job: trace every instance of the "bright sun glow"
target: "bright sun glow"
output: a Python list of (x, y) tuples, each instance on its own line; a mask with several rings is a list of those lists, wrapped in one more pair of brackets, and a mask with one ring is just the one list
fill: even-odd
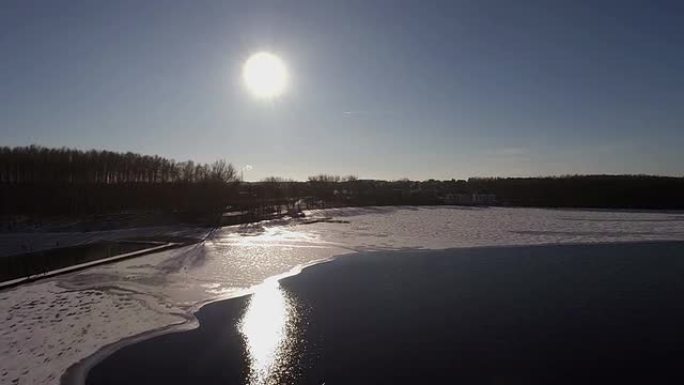
[(286, 87), (288, 78), (287, 74), (287, 70), (284, 63), (279, 57), (267, 52), (260, 52), (251, 56), (245, 63), (243, 67), (243, 76), (247, 89), (256, 97), (270, 99), (280, 96), (284, 91)]

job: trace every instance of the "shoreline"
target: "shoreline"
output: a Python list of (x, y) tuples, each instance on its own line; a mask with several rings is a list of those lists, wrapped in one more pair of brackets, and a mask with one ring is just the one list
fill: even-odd
[(269, 277), (260, 283), (217, 298), (208, 299), (187, 308), (187, 312), (177, 314), (185, 318), (184, 322), (141, 333), (113, 343), (102, 348), (90, 356), (74, 364), (65, 371), (60, 379), (60, 384), (69, 385), (84, 385), (91, 369), (121, 349), (158, 337), (170, 334), (181, 333), (197, 330), (202, 325), (197, 315), (202, 309), (209, 305), (221, 306), (221, 304), (252, 296), (256, 290), (271, 282), (291, 279), (295, 279), (304, 272), (314, 267), (336, 262), (348, 258), (364, 258), (382, 257), (388, 253), (393, 254), (397, 253), (402, 254), (417, 253), (416, 258), (420, 258), (425, 254), (436, 253), (484, 251), (535, 249), (551, 249), (558, 248), (626, 246), (630, 245), (643, 246), (684, 246), (684, 241), (670, 240), (654, 240), (650, 241), (587, 242), (569, 243), (554, 243), (527, 245), (514, 244), (510, 245), (473, 246), (446, 248), (417, 248), (405, 250), (351, 251), (347, 253), (337, 254), (330, 258), (323, 259), (296, 266), (287, 272)]
[[(143, 257), (100, 266), (24, 285), (0, 292), (6, 299), (0, 306), (11, 317), (4, 321), (8, 377), (34, 383), (56, 384), (68, 370), (109, 346), (126, 346), (128, 337), (145, 339), (149, 333), (187, 323), (177, 313), (191, 314), (207, 304), (246, 294), (252, 288), (268, 279), (310, 263), (352, 253), (401, 250), (433, 250), (473, 248), (522, 247), (535, 245), (602, 244), (677, 241), (684, 239), (684, 219), (661, 213), (626, 213), (610, 210), (606, 213), (566, 210), (479, 208), (451, 206), (416, 207), (404, 206), (372, 206), (308, 211), (310, 219), (333, 218), (312, 223), (286, 219), (263, 221), (247, 228), (239, 225), (215, 229), (212, 236), (200, 245), (155, 253)], [(206, 234), (210, 229), (177, 229), (175, 234)], [(25, 327), (11, 327), (18, 322), (24, 322)]]
[(260, 283), (244, 289), (238, 289), (235, 293), (197, 303), (187, 308), (187, 312), (175, 314), (185, 319), (183, 322), (144, 332), (128, 337), (105, 346), (91, 355), (70, 366), (61, 376), (59, 383), (65, 385), (84, 385), (89, 372), (93, 367), (109, 357), (110, 355), (123, 348), (146, 340), (168, 334), (190, 331), (201, 327), (196, 315), (204, 306), (251, 296), (259, 287), (270, 282), (296, 276), (306, 269), (317, 265), (331, 262), (343, 256), (347, 256), (354, 253), (346, 253), (296, 266), (287, 272), (270, 277)]
[(184, 244), (172, 242), (158, 245), (126, 253), (119, 254), (109, 257), (102, 258), (87, 262), (71, 265), (57, 269), (27, 276), (0, 282), (0, 290), (2, 290), (44, 279), (55, 277), (62, 274), (66, 274), (101, 265), (120, 261), (131, 258), (134, 258), (178, 247), (185, 246)]
[[(375, 357), (381, 361), (378, 362), (397, 363), (390, 357), (395, 357), (398, 347), (404, 347), (404, 343), (412, 344), (417, 343), (425, 349), (441, 351), (439, 346), (432, 345), (443, 343), (438, 339), (433, 339), (446, 329), (446, 333), (458, 333), (455, 335), (460, 335), (465, 332), (464, 337), (456, 338), (466, 338), (465, 343), (465, 348), (449, 345), (444, 345), (453, 347), (448, 349), (468, 349), (474, 347), (471, 337), (465, 337), (469, 335), (467, 324), (474, 328), (475, 333), (472, 338), (479, 343), (477, 336), (480, 334), (485, 337), (483, 341), (484, 346), (488, 349), (498, 346), (489, 334), (488, 328), (474, 323), (486, 314), (487, 318), (482, 320), (487, 324), (494, 322), (493, 330), (500, 330), (500, 332), (505, 332), (507, 327), (503, 329), (497, 329), (508, 324), (505, 322), (498, 326), (494, 326), (506, 319), (511, 316), (514, 321), (525, 312), (526, 321), (521, 324), (526, 326), (515, 326), (521, 327), (523, 342), (525, 338), (529, 338), (540, 332), (544, 335), (553, 335), (554, 326), (549, 330), (543, 330), (556, 322), (568, 322), (573, 325), (573, 318), (571, 317), (569, 321), (562, 318), (566, 306), (570, 306), (568, 310), (575, 309), (571, 304), (573, 300), (582, 303), (584, 296), (590, 295), (588, 298), (595, 298), (596, 302), (590, 306), (602, 306), (603, 301), (607, 301), (608, 307), (601, 311), (608, 311), (607, 315), (612, 313), (614, 307), (615, 314), (622, 314), (625, 310), (630, 311), (632, 305), (622, 303), (619, 298), (612, 297), (611, 293), (619, 293), (623, 290), (623, 286), (636, 288), (643, 287), (646, 291), (642, 293), (638, 291), (632, 294), (637, 296), (633, 300), (637, 310), (646, 305), (647, 307), (643, 310), (650, 309), (649, 304), (646, 302), (651, 292), (648, 286), (640, 286), (660, 277), (660, 271), (665, 272), (668, 265), (663, 263), (667, 261), (678, 261), (677, 255), (684, 248), (684, 241), (669, 241), (667, 242), (630, 242), (598, 244), (552, 245), (539, 245), (512, 247), (491, 247), (457, 248), (437, 250), (425, 249), (419, 249), (400, 251), (363, 252), (346, 255), (352, 258), (342, 258), (338, 257), (326, 261), (332, 263), (316, 263), (300, 269), (296, 272), (276, 277), (271, 277), (262, 284), (256, 286), (264, 285), (269, 281), (281, 281), (281, 285), (288, 296), (292, 295), (300, 301), (304, 301), (303, 306), (307, 309), (305, 317), (309, 317), (305, 323), (308, 328), (314, 327), (317, 331), (310, 331), (309, 338), (316, 336), (318, 332), (325, 331), (333, 340), (327, 341), (333, 345), (327, 347), (327, 343), (321, 345), (314, 342), (315, 349), (322, 349), (330, 354), (326, 355), (317, 351), (312, 358), (308, 354), (312, 353), (305, 348), (292, 354), (299, 355), (303, 354), (307, 356), (303, 358), (306, 362), (313, 360), (319, 364), (326, 364), (318, 361), (324, 360), (321, 356), (328, 360), (327, 365), (332, 365), (326, 370), (331, 370), (338, 375), (356, 367), (347, 368), (344, 363), (337, 365), (338, 360), (331, 358), (330, 353), (334, 355), (337, 350), (341, 348), (345, 359), (356, 359), (356, 354), (364, 355), (367, 350), (371, 350), (370, 357)], [(129, 349), (124, 353), (119, 353), (109, 365), (109, 370), (106, 366), (102, 368), (93, 381), (98, 385), (97, 378), (102, 379), (106, 373), (115, 374), (117, 373), (110, 373), (113, 368), (119, 367), (123, 364), (128, 363), (130, 370), (132, 374), (132, 378), (140, 382), (144, 382), (146, 376), (148, 383), (152, 384), (157, 383), (161, 384), (168, 380), (173, 383), (172, 376), (179, 375), (177, 383), (183, 383), (183, 378), (187, 379), (188, 374), (187, 370), (192, 371), (189, 373), (194, 373), (192, 368), (189, 369), (178, 366), (185, 354), (191, 354), (186, 357), (193, 357), (188, 364), (192, 367), (194, 361), (196, 365), (202, 363), (202, 370), (208, 370), (209, 376), (212, 373), (218, 373), (216, 368), (210, 365), (216, 365), (216, 361), (213, 357), (208, 364), (194, 356), (192, 352), (199, 348), (204, 354), (208, 354), (211, 357), (219, 356), (223, 357), (223, 350), (216, 352), (213, 349), (230, 349), (231, 353), (226, 356), (235, 358), (237, 353), (248, 354), (242, 351), (243, 346), (237, 345), (226, 346), (219, 343), (216, 345), (206, 346), (200, 341), (205, 341), (209, 338), (215, 338), (222, 339), (220, 330), (226, 327), (226, 314), (230, 314), (228, 317), (233, 320), (242, 319), (247, 308), (242, 306), (247, 306), (251, 303), (243, 296), (211, 302), (204, 305), (196, 311), (205, 311), (201, 316), (195, 313), (196, 318), (199, 322), (198, 327), (186, 331), (193, 334), (179, 333), (175, 336), (166, 337), (158, 341), (153, 341), (148, 338), (145, 342), (135, 341), (142, 343), (137, 347), (128, 345)], [(286, 377), (292, 375), (297, 376), (301, 374), (300, 382), (307, 383), (313, 383), (319, 379), (331, 379), (334, 383), (335, 376), (328, 371), (316, 366), (312, 372), (307, 372), (307, 370), (313, 368), (307, 364), (302, 367), (295, 368), (295, 374), (290, 373), (285, 375)], [(512, 297), (521, 300), (517, 296), (521, 295), (526, 296), (531, 296), (537, 305), (522, 303), (522, 308), (515, 306), (521, 306), (510, 303), (500, 309), (497, 303), (501, 301), (507, 302), (507, 298), (501, 298), (495, 293), (508, 293), (510, 289), (517, 294)], [(618, 336), (629, 335), (623, 333), (631, 332), (640, 319), (637, 312), (636, 318), (630, 316), (625, 320), (616, 315), (610, 317), (619, 317), (618, 325), (623, 325), (621, 330), (618, 326), (618, 332), (607, 330), (608, 335), (616, 332)], [(389, 347), (395, 347), (386, 352), (382, 338), (376, 345), (355, 345), (352, 341), (356, 338), (360, 338), (364, 341), (374, 335), (377, 331), (382, 335), (388, 336), (393, 339), (385, 341)], [(663, 281), (658, 280), (656, 285), (663, 285), (665, 292), (670, 293), (669, 288), (680, 288), (681, 283), (673, 278), (677, 273), (674, 271), (669, 271), (666, 276), (662, 277)], [(628, 340), (617, 340), (622, 342), (615, 348), (605, 345), (599, 345), (601, 349), (609, 351), (612, 349), (616, 352), (627, 354), (627, 357), (634, 353), (629, 347)], [(556, 314), (552, 316), (538, 314), (533, 311), (529, 314), (525, 309), (532, 305), (531, 310), (548, 300), (552, 301), (547, 304), (553, 309), (556, 309), (549, 314)], [(376, 379), (385, 377), (377, 377), (378, 373), (373, 373), (366, 371), (369, 369), (366, 364), (360, 364), (358, 362), (353, 365), (361, 365), (362, 371), (358, 372), (354, 369), (350, 371), (350, 376), (360, 376), (367, 379), (366, 375)], [(233, 375), (238, 375), (242, 364), (238, 361), (231, 361), (227, 357), (225, 360), (226, 369)], [(460, 287), (469, 288), (476, 291), (471, 293), (466, 291), (475, 297), (460, 297), (459, 290), (455, 292), (443, 290), (454, 285)], [(430, 355), (423, 355), (423, 353), (411, 353), (409, 357), (419, 354), (417, 364), (419, 369), (421, 362), (423, 365), (423, 371), (431, 365), (431, 361)], [(459, 328), (453, 329), (448, 322), (444, 325), (441, 317), (447, 317), (446, 319), (452, 319), (448, 317), (456, 317), (454, 320), (460, 320), (465, 316), (466, 323)], [(576, 365), (572, 363), (573, 353), (565, 353), (561, 350), (554, 350), (554, 354), (559, 355), (565, 360), (563, 365)], [(135, 361), (135, 357), (139, 356), (143, 353), (145, 358), (150, 360), (145, 366), (145, 370), (138, 367), (133, 368), (139, 361)], [(238, 341), (235, 339), (243, 337), (232, 328), (237, 328), (237, 324), (231, 324), (230, 331), (225, 330), (230, 336), (229, 341)], [(418, 309), (430, 309), (431, 312), (409, 313), (422, 318), (417, 319), (409, 317), (400, 316), (408, 309), (412, 312)], [(580, 274), (579, 281), (572, 280), (566, 283), (561, 279), (557, 279), (555, 274), (547, 275), (542, 272), (552, 273), (555, 272), (561, 274), (563, 278), (570, 279), (576, 274)], [(509, 346), (504, 349), (503, 357), (508, 357), (506, 352), (511, 349), (520, 349), (516, 335), (512, 331), (514, 340), (513, 347)], [(584, 314), (584, 317), (588, 317), (590, 326), (594, 322), (600, 322), (596, 325), (603, 325), (602, 321), (598, 321), (592, 314), (585, 311), (578, 314)], [(348, 334), (350, 325), (362, 326), (362, 334)], [(648, 341), (649, 333), (658, 333), (652, 326), (641, 333), (646, 333), (641, 337), (637, 336), (628, 338), (642, 338), (646, 336)], [(551, 294), (547, 291), (536, 293), (535, 290), (530, 291), (530, 289), (539, 289), (544, 288), (545, 283), (549, 283), (553, 286), (550, 289)], [(558, 294), (560, 289), (560, 299), (572, 300), (570, 304), (566, 304), (562, 301), (558, 302), (554, 300), (554, 293)], [(651, 318), (667, 309), (654, 308), (655, 313), (646, 319), (653, 321), (661, 318)], [(420, 324), (432, 325), (432, 322), (438, 322), (435, 324), (437, 330), (414, 325), (414, 321)], [(582, 337), (584, 342), (580, 343), (581, 351), (587, 348), (587, 343), (592, 344), (591, 339), (586, 340), (586, 337)], [(529, 280), (518, 281), (519, 274), (529, 274), (534, 273)], [(477, 353), (474, 358), (467, 358), (479, 364), (483, 364), (480, 360), (482, 360), (481, 353)], [(581, 285), (592, 282), (600, 283), (604, 289)], [(440, 309), (446, 311), (445, 308), (437, 306), (437, 304), (447, 304), (449, 311), (444, 315), (440, 315)], [(182, 346), (190, 352), (178, 353), (172, 346)], [(158, 356), (152, 353), (155, 351), (155, 346), (163, 346), (163, 350), (159, 351), (162, 355)], [(154, 373), (161, 374), (162, 368), (169, 368), (168, 374), (165, 370), (162, 377), (156, 377)], [(453, 277), (469, 277), (464, 281), (457, 279), (452, 282), (452, 274), (457, 274)], [(619, 356), (616, 361), (613, 359), (609, 359), (608, 363), (612, 365), (621, 362)], [(517, 266), (518, 271), (507, 272), (506, 266), (511, 267)], [(490, 311), (498, 308), (497, 312), (502, 314), (491, 313), (494, 321), (489, 318)], [(294, 336), (299, 341), (309, 341), (303, 336)], [(395, 369), (400, 372), (409, 368), (404, 366), (400, 366)], [(489, 273), (495, 274), (487, 280), (481, 279)], [(646, 275), (642, 278), (638, 278), (636, 283), (631, 281), (632, 277), (642, 277), (642, 273)], [(542, 329), (537, 331), (535, 325), (541, 321)], [(512, 282), (516, 282), (520, 287), (515, 286), (511, 287), (507, 286)], [(674, 314), (675, 320), (684, 313), (679, 312)], [(368, 346), (362, 351), (357, 351), (358, 346)], [(390, 302), (378, 301), (379, 298), (391, 299)], [(82, 371), (85, 380), (88, 376), (88, 371)], [(443, 361), (438, 361), (442, 366), (447, 358), (439, 358)], [(288, 365), (301, 365), (301, 361), (297, 363), (285, 363)], [(441, 295), (434, 296), (434, 292), (436, 288)], [(671, 301), (677, 299), (670, 295), (667, 301)], [(654, 349), (647, 346), (645, 348), (648, 353)], [(645, 263), (646, 272), (643, 272), (641, 265)], [(209, 377), (211, 381), (217, 382), (218, 378)], [(561, 342), (570, 337), (563, 337), (561, 333)], [(507, 315), (506, 311), (513, 311), (513, 315)], [(523, 361), (528, 368), (531, 362)], [(204, 308), (209, 304), (213, 304), (212, 308)], [(621, 273), (616, 277), (611, 275), (618, 272)], [(374, 329), (383, 325), (383, 330)], [(140, 379), (137, 375), (144, 374), (146, 375)], [(360, 316), (368, 311), (372, 312), (364, 316)], [(329, 326), (320, 326), (318, 322), (323, 322), (323, 324)], [(169, 330), (159, 334), (170, 334)], [(424, 337), (422, 333), (428, 333), (429, 337)], [(504, 270), (502, 271), (499, 265), (504, 265)], [(586, 365), (581, 363), (587, 358), (582, 358), (580, 365)], [(305, 333), (309, 333), (309, 330), (299, 331)], [(404, 360), (408, 358), (401, 356), (400, 360)], [(396, 335), (398, 339), (394, 339), (394, 333), (398, 333)], [(387, 378), (379, 382), (388, 382)], [(480, 310), (480, 305), (483, 306), (485, 310)], [(422, 345), (424, 338), (427, 345)], [(386, 370), (393, 370), (390, 365)], [(119, 383), (114, 376), (114, 383)], [(656, 265), (651, 265), (652, 261), (655, 261)], [(469, 274), (476, 274), (471, 278)], [(323, 304), (323, 311), (319, 308)], [(385, 368), (381, 364), (378, 368)], [(388, 353), (390, 358), (384, 356)], [(527, 361), (530, 357), (522, 359)], [(332, 376), (332, 378), (324, 378), (327, 376)], [(652, 360), (649, 355), (647, 360)], [(309, 267), (315, 267), (315, 269), (309, 269)], [(438, 274), (434, 278), (432, 274)], [(394, 290), (400, 290), (396, 294)], [(493, 294), (488, 290), (494, 290)], [(488, 311), (485, 309), (494, 307)], [(390, 322), (393, 318), (396, 322)], [(527, 326), (526, 322), (532, 322)], [(343, 331), (337, 331), (339, 327)], [(567, 342), (572, 344), (571, 339)], [(431, 258), (435, 258), (430, 261), (427, 261)], [(431, 317), (435, 318), (430, 322)], [(384, 352), (379, 356), (375, 355)], [(624, 262), (616, 264), (614, 262)], [(578, 294), (574, 290), (579, 290)], [(604, 294), (603, 290), (608, 290)], [(313, 303), (309, 301), (315, 299)], [(398, 311), (396, 306), (400, 306)], [(540, 321), (537, 317), (542, 317)], [(375, 337), (371, 337), (373, 342)], [(551, 346), (555, 346), (556, 341)], [(639, 246), (632, 247), (634, 244)], [(604, 282), (605, 277), (608, 281)], [(355, 310), (358, 314), (354, 315)], [(516, 316), (517, 312), (521, 314)], [(172, 377), (163, 377), (171, 375)], [(448, 277), (447, 281), (443, 280)], [(372, 353), (375, 348), (376, 352)], [(677, 265), (681, 265), (680, 261)], [(402, 281), (406, 279), (410, 281)], [(453, 302), (455, 298), (457, 302)], [(355, 330), (352, 326), (351, 330)], [(560, 330), (564, 330), (561, 326)], [(442, 327), (442, 331), (438, 330)], [(342, 364), (342, 368), (338, 367)], [(585, 374), (577, 374), (581, 376)], [(492, 298), (495, 298), (492, 303)], [(514, 331), (517, 329), (510, 329)], [(168, 359), (172, 360), (167, 362)], [(529, 370), (529, 368), (523, 370)]]

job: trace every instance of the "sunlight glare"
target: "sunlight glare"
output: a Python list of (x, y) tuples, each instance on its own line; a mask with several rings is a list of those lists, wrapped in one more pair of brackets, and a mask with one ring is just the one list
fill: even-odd
[(245, 340), (250, 362), (250, 370), (248, 383), (252, 385), (261, 384), (278, 384), (281, 371), (289, 369), (294, 347), (294, 339), (296, 315), (295, 309), (290, 300), (282, 290), (278, 281), (273, 278), (258, 286), (252, 295), (246, 312), (239, 325), (239, 330)]
[(283, 61), (276, 55), (266, 52), (260, 52), (251, 56), (245, 63), (243, 67), (243, 79), (248, 90), (257, 98), (271, 99), (280, 96), (284, 91), (286, 87), (288, 78), (287, 70)]

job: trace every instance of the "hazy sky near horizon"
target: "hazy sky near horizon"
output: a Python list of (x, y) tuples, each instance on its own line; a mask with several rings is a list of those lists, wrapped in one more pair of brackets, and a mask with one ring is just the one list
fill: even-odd
[[(249, 165), (244, 176), (250, 181), (273, 175), (299, 179), (322, 172), (372, 178), (450, 179), (472, 176), (520, 176), (577, 173), (646, 173), (683, 175), (684, 167), (684, 1), (457, 1), (319, 1), (19, 1), (3, 1), (0, 11), (0, 145), (39, 145), (131, 151), (183, 160), (210, 161), (223, 157), (239, 168)], [(265, 50), (282, 57), (290, 73), (290, 85), (284, 96), (269, 102), (252, 98), (242, 84), (241, 67), (250, 54)]]

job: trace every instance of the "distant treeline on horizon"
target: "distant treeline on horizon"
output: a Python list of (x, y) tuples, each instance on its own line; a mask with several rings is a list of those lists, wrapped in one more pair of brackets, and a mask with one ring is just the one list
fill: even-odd
[(29, 215), (39, 216), (58, 215), (73, 216), (113, 213), (134, 210), (157, 210), (169, 212), (220, 213), (228, 206), (243, 207), (267, 201), (284, 201), (305, 198), (317, 200), (329, 205), (429, 205), (454, 203), (454, 198), (475, 194), (489, 194), (488, 203), (513, 206), (658, 209), (684, 209), (684, 178), (642, 175), (576, 175), (551, 177), (473, 178), (466, 180), (387, 181), (377, 180), (362, 180), (352, 176), (343, 177), (323, 174), (310, 177), (305, 183), (276, 177), (266, 178), (260, 182), (242, 183), (234, 167), (223, 159), (207, 165), (190, 161), (180, 162), (156, 156), (93, 150), (85, 151), (66, 148), (29, 147), (0, 147), (0, 215)]
[(23, 147), (0, 147), (0, 215), (55, 216), (76, 216), (144, 210), (201, 214), (220, 212), (234, 194), (238, 176), (233, 166), (224, 160), (219, 160), (210, 164), (196, 163), (191, 161), (179, 162), (156, 156), (93, 150), (87, 151), (65, 148), (49, 148), (38, 146)]
[(237, 174), (233, 166), (224, 160), (219, 160), (210, 164), (196, 163), (192, 161), (178, 162), (157, 156), (142, 155), (130, 152), (122, 153), (100, 150), (91, 150), (87, 151), (65, 148), (49, 148), (37, 146), (27, 147), (0, 147), (0, 183), (15, 184), (46, 183), (94, 183), (105, 184), (128, 183), (196, 183), (219, 182), (226, 183), (238, 181)]

